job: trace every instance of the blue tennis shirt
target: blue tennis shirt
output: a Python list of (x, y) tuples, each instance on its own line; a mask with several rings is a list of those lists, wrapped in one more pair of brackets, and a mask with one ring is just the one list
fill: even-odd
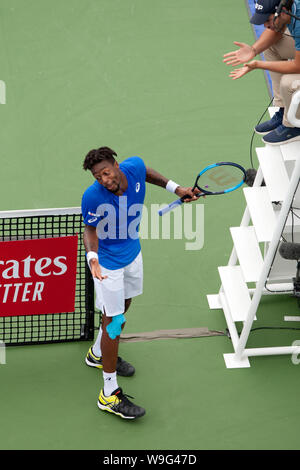
[[(297, 51), (300, 51), (300, 21), (295, 19), (296, 18), (291, 17), (291, 21), (288, 25), (288, 27), (290, 34), (294, 37), (295, 43), (295, 47)], [(294, 2), (292, 6), (291, 12), (298, 17), (300, 17), (300, 1), (298, 0), (294, 0)]]
[(99, 239), (98, 250), (99, 263), (107, 269), (115, 270), (126, 266), (132, 262), (139, 253), (141, 249), (139, 237), (139, 228), (145, 195), (146, 166), (141, 158), (137, 157), (131, 157), (121, 162), (119, 168), (126, 176), (128, 183), (127, 189), (122, 196), (117, 196), (108, 190), (97, 181), (87, 188), (82, 197), (82, 210), (83, 220), (86, 225), (90, 225), (96, 227), (98, 239)]

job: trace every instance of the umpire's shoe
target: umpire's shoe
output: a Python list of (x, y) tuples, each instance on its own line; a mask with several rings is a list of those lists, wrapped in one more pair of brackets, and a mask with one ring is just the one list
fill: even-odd
[(264, 122), (259, 124), (255, 127), (255, 131), (257, 134), (264, 135), (274, 130), (279, 126), (282, 124), (284, 113), (284, 108), (282, 107), (276, 112), (270, 120)]

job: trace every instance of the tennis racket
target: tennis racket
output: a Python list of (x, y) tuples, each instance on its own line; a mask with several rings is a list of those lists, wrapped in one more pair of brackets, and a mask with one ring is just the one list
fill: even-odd
[[(195, 195), (198, 196), (226, 194), (240, 188), (245, 181), (246, 177), (246, 171), (241, 165), (231, 162), (220, 162), (209, 165), (198, 174), (192, 189), (198, 188), (200, 192)], [(174, 201), (164, 208), (157, 212), (161, 216), (174, 209), (183, 203), (185, 199), (190, 197), (188, 194)]]

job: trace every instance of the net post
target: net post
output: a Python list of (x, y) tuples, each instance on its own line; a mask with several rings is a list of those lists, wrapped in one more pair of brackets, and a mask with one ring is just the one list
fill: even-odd
[(94, 305), (94, 284), (92, 276), (88, 265), (85, 260), (85, 301), (86, 317), (86, 321), (84, 327), (82, 338), (86, 340), (94, 340), (94, 316), (95, 312)]
[(3, 343), (1, 339), (0, 340), (0, 365), (2, 364), (6, 364), (6, 346), (4, 342)]

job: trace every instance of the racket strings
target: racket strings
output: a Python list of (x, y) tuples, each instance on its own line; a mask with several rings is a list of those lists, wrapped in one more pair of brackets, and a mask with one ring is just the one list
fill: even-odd
[(244, 174), (242, 170), (238, 167), (230, 165), (221, 165), (208, 170), (202, 174), (199, 175), (196, 181), (195, 185), (201, 192), (214, 193), (221, 193), (230, 189), (233, 189), (243, 181), (244, 181)]

